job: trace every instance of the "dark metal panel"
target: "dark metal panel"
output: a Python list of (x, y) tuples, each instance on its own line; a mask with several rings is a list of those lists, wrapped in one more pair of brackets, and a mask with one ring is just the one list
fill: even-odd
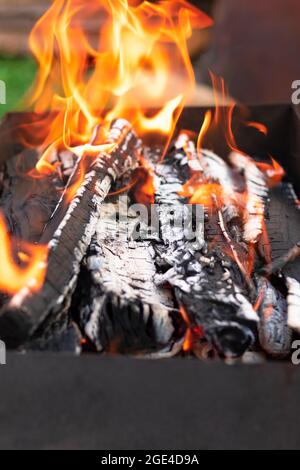
[(156, 449), (235, 449), (262, 448), (283, 449), (300, 447), (300, 375), (296, 366), (280, 363), (257, 366), (242, 366), (226, 367), (223, 363), (204, 364), (194, 360), (151, 361), (90, 356), (75, 358), (62, 355), (22, 356), (8, 355), (7, 365), (0, 368), (0, 448), (24, 449)]

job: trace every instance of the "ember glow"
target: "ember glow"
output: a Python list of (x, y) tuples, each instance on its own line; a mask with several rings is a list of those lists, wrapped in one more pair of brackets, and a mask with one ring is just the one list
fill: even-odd
[[(33, 291), (38, 291), (44, 282), (48, 249), (46, 246), (27, 244), (29, 243), (21, 243), (11, 240), (6, 224), (2, 215), (0, 215), (0, 256), (1, 260), (0, 267), (0, 290), (8, 294), (13, 294), (17, 292), (21, 289), (26, 286)], [(19, 251), (15, 254), (17, 247), (20, 247)], [(16, 259), (18, 257), (19, 261)]]
[(245, 124), (249, 127), (251, 127), (257, 130), (263, 134), (266, 135), (268, 134), (268, 130), (266, 126), (261, 123), (256, 122), (252, 122), (250, 121)]

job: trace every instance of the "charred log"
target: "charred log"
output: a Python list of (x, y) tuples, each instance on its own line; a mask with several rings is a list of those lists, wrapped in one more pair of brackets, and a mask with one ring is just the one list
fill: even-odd
[(65, 322), (60, 322), (52, 325), (51, 329), (45, 332), (37, 332), (34, 336), (24, 347), (26, 351), (37, 351), (60, 352), (70, 353), (74, 355), (80, 355), (82, 348), (82, 336), (76, 323), (71, 322), (66, 317)]
[(262, 235), (265, 210), (265, 206), (268, 196), (268, 188), (264, 174), (259, 170), (254, 161), (247, 156), (236, 152), (232, 152), (229, 157), (232, 164), (236, 169), (242, 173), (245, 179), (247, 193), (247, 197), (244, 218), (245, 223), (243, 236), (245, 241), (248, 243), (256, 243)]
[(288, 308), (286, 299), (279, 290), (274, 287), (270, 281), (262, 277), (258, 277), (257, 280), (258, 288), (262, 300), (259, 309), (260, 320), (258, 326), (259, 338), (260, 344), (267, 354), (274, 357), (285, 357), (291, 352), (292, 331), (288, 325), (287, 316), (287, 312)]
[(274, 261), (263, 268), (262, 271), (265, 275), (269, 276), (273, 274), (276, 274), (286, 267), (288, 264), (293, 262), (298, 258), (300, 257), (300, 241), (294, 245), (289, 251), (280, 257), (275, 259)]
[[(112, 125), (109, 142), (115, 144), (113, 150), (109, 153), (102, 153), (95, 159), (90, 159), (89, 167), (80, 186), (69, 205), (66, 191), (62, 197), (44, 231), (39, 243), (49, 244), (49, 254), (45, 282), (40, 292), (34, 294), (28, 286), (16, 294), (2, 309), (0, 313), (0, 337), (5, 340), (8, 347), (17, 347), (23, 343), (39, 329), (47, 328), (60, 317), (67, 313), (76, 284), (81, 262), (90, 244), (96, 229), (100, 207), (108, 193), (112, 183), (130, 168), (135, 168), (141, 148), (141, 144), (127, 122), (122, 120), (118, 120)], [(79, 178), (81, 169), (79, 164), (70, 180), (70, 185)]]
[[(184, 333), (184, 325), (180, 324), (181, 318), (174, 306), (171, 290), (156, 287), (153, 281), (156, 272), (153, 257), (153, 249), (150, 242), (146, 241), (128, 240), (128, 222), (125, 220), (116, 227), (115, 214), (122, 220), (122, 207), (112, 204), (103, 204), (101, 211), (101, 217), (93, 240), (83, 264), (76, 296), (73, 303), (77, 312), (79, 311), (79, 323), (85, 335), (97, 351), (118, 352), (129, 354), (139, 354), (163, 357), (174, 355), (180, 350)], [(131, 223), (136, 223), (134, 217)]]
[(156, 278), (159, 283), (169, 282), (175, 289), (176, 297), (180, 305), (183, 306), (192, 324), (199, 325), (207, 338), (218, 349), (219, 353), (228, 356), (237, 356), (243, 354), (255, 341), (256, 325), (258, 318), (249, 300), (249, 287), (243, 274), (233, 257), (228, 255), (229, 245), (220, 226), (218, 211), (207, 212), (204, 227), (204, 231), (199, 237), (199, 230), (194, 242), (187, 242), (183, 228), (175, 224), (175, 230), (166, 218), (164, 211), (170, 211), (170, 205), (181, 207), (184, 212), (185, 201), (178, 194), (183, 183), (185, 183), (189, 163), (184, 152), (177, 149), (165, 162), (156, 166), (156, 170), (158, 177), (156, 200), (159, 208), (161, 227), (160, 233), (162, 244), (157, 250), (159, 265), (165, 267), (167, 261), (171, 268)]
[(288, 294), (287, 298), (288, 308), (288, 326), (297, 332), (300, 333), (300, 283), (295, 279), (288, 277), (287, 280)]
[(6, 165), (4, 177), (4, 186), (1, 201), (1, 205), (10, 231), (14, 236), (20, 240), (33, 243), (38, 242), (43, 232), (44, 228), (57, 204), (61, 194), (55, 183), (55, 175), (35, 177), (31, 176), (31, 173), (34, 169), (40, 157), (37, 151), (28, 149), (23, 151), (19, 154), (9, 160)]

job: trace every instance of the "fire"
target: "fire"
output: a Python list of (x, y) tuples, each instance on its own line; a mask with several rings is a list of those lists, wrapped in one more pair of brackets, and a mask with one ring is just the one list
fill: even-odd
[(163, 134), (172, 136), (173, 132), (173, 128), (175, 123), (174, 118), (174, 114), (177, 109), (180, 108), (182, 109), (183, 95), (180, 95), (174, 99), (169, 101), (162, 110), (153, 117), (149, 118), (144, 115), (140, 112), (138, 119), (138, 125), (137, 130), (140, 126), (142, 131), (159, 131)]
[(268, 132), (268, 130), (266, 126), (261, 123), (249, 121), (246, 124), (247, 127), (251, 127), (257, 130), (266, 136), (267, 136)]
[(142, 166), (138, 169), (138, 173), (137, 177), (138, 179), (137, 184), (134, 191), (135, 200), (139, 203), (149, 205), (154, 204), (155, 200), (155, 191), (154, 174), (153, 170), (144, 158), (141, 157), (140, 161)]
[(198, 340), (204, 338), (204, 334), (201, 328), (197, 325), (193, 325), (184, 307), (180, 305), (179, 311), (185, 324), (187, 327), (182, 347), (183, 352), (188, 352), (193, 350), (194, 343)]
[[(203, 146), (203, 142), (209, 131), (221, 133), (227, 145), (229, 151), (238, 152), (242, 153), (237, 144), (233, 129), (233, 115), (236, 104), (233, 100), (229, 98), (228, 91), (223, 77), (220, 77), (210, 72), (211, 80), (214, 93), (215, 108), (213, 114), (210, 110), (206, 112), (199, 134), (197, 147), (199, 155), (201, 154), (201, 149)], [(261, 123), (252, 121), (248, 121), (244, 125), (255, 129), (266, 136), (268, 133), (267, 127)]]
[(189, 202), (192, 204), (201, 204), (207, 207), (213, 207), (215, 198), (218, 202), (218, 205), (222, 204), (222, 203), (226, 196), (223, 188), (219, 184), (215, 183), (198, 183), (194, 189), (193, 186), (189, 186), (190, 182), (185, 186), (183, 186), (183, 191), (179, 194), (185, 197), (190, 197)]
[(197, 151), (199, 156), (201, 155), (201, 151), (204, 138), (208, 131), (211, 124), (212, 119), (212, 115), (211, 111), (207, 111), (205, 114), (204, 120), (201, 128), (199, 134), (197, 141)]
[[(213, 23), (210, 18), (184, 0), (160, 1), (154, 4), (148, 1), (132, 2), (125, 0), (54, 0), (52, 5), (35, 26), (30, 36), (29, 44), (39, 66), (38, 76), (28, 103), (38, 113), (53, 112), (47, 123), (47, 134), (41, 143), (44, 151), (36, 171), (48, 174), (56, 169), (49, 161), (49, 151), (54, 146), (71, 149), (75, 153), (90, 142), (95, 127), (99, 125), (107, 129), (114, 118), (122, 117), (129, 120), (141, 134), (155, 131), (164, 136), (166, 147), (170, 141), (177, 120), (187, 99), (193, 91), (195, 81), (192, 65), (188, 54), (187, 41), (191, 36), (193, 28), (208, 27)], [(97, 39), (90, 37), (87, 26), (88, 22), (99, 18), (99, 34)], [(169, 86), (173, 76), (180, 76), (177, 86)], [(156, 113), (149, 118), (149, 107), (157, 109)]]
[[(208, 27), (213, 23), (208, 16), (184, 0), (160, 1), (153, 3), (149, 1), (109, 0), (54, 0), (46, 13), (38, 20), (29, 37), (29, 45), (38, 65), (38, 72), (35, 84), (26, 99), (25, 104), (37, 114), (31, 123), (21, 125), (21, 143), (40, 149), (40, 158), (35, 168), (29, 175), (33, 178), (42, 178), (60, 171), (60, 163), (53, 160), (53, 154), (66, 149), (71, 150), (78, 158), (78, 170), (70, 179), (63, 196), (63, 202), (69, 204), (83, 180), (91, 162), (103, 151), (110, 153), (114, 145), (106, 139), (111, 123), (115, 118), (127, 118), (141, 135), (154, 132), (160, 134), (166, 150), (172, 136), (176, 123), (187, 99), (193, 92), (195, 82), (193, 68), (189, 57), (187, 43), (194, 28)], [(42, 285), (45, 277), (47, 247), (26, 244), (19, 241), (17, 251), (13, 246), (15, 242), (11, 242), (2, 217), (0, 223), (1, 250), (0, 289), (12, 295), (25, 286), (37, 291)], [(141, 164), (144, 168), (144, 179), (139, 191), (148, 201), (153, 202), (154, 189), (153, 176), (142, 159)], [(99, 33), (96, 38), (90, 34), (88, 24), (99, 20)], [(175, 86), (170, 86), (170, 81), (174, 75), (180, 77)]]
[(17, 253), (19, 261), (19, 263), (15, 255), (15, 249), (20, 243), (11, 241), (3, 216), (0, 214), (0, 256), (1, 260), (0, 267), (0, 290), (8, 294), (14, 294), (26, 286), (33, 291), (38, 291), (43, 285), (45, 274), (48, 248), (46, 246), (27, 244), (29, 243), (21, 243), (21, 250)]
[[(204, 138), (210, 127), (217, 130), (221, 131), (227, 144), (229, 150), (234, 151), (238, 151), (237, 143), (236, 142), (232, 127), (232, 122), (233, 114), (235, 107), (235, 101), (228, 99), (228, 92), (226, 88), (224, 79), (223, 77), (219, 77), (210, 72), (211, 79), (214, 92), (215, 108), (214, 116), (212, 121), (209, 125), (205, 127), (205, 132), (203, 132), (203, 125), (200, 133), (200, 135), (202, 131), (201, 142), (202, 142)], [(223, 104), (227, 103), (226, 106)]]
[(271, 157), (271, 164), (257, 162), (256, 164), (259, 169), (266, 175), (268, 186), (272, 188), (273, 187), (280, 183), (283, 178), (285, 175), (285, 171), (275, 159)]
[(192, 350), (193, 336), (192, 328), (190, 320), (188, 315), (184, 307), (182, 306), (181, 305), (179, 311), (185, 324), (186, 324), (187, 328), (184, 339), (182, 348), (183, 352), (187, 352), (191, 350)]

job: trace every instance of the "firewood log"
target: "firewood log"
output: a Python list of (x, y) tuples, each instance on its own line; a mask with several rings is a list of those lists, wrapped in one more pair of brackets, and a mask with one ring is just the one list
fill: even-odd
[[(27, 285), (12, 298), (0, 311), (0, 336), (6, 343), (8, 347), (17, 347), (22, 344), (38, 330), (47, 328), (49, 324), (56, 321), (62, 315), (67, 313), (76, 284), (80, 269), (80, 265), (95, 232), (99, 216), (100, 207), (107, 195), (113, 182), (125, 172), (136, 167), (141, 147), (141, 143), (137, 138), (129, 123), (123, 120), (117, 120), (112, 125), (108, 142), (114, 143), (113, 149), (108, 153), (100, 153), (96, 159), (88, 159), (89, 167), (79, 188), (69, 204), (68, 199), (68, 191), (62, 196), (47, 225), (40, 240), (41, 244), (49, 244), (49, 254), (44, 284), (40, 292), (33, 292)], [(70, 179), (70, 185), (79, 178), (82, 171), (79, 164)]]
[(268, 279), (261, 277), (257, 277), (258, 289), (262, 298), (259, 309), (260, 320), (258, 326), (259, 340), (260, 344), (267, 354), (273, 357), (284, 357), (288, 355), (291, 349), (292, 331), (288, 325), (287, 302), (283, 294), (277, 289), (276, 289)]
[[(204, 238), (198, 237), (193, 244), (186, 242), (184, 232), (177, 227), (175, 231), (165, 226), (166, 222), (163, 205), (182, 206), (186, 202), (178, 195), (181, 185), (186, 182), (189, 162), (183, 149), (176, 149), (174, 153), (162, 163), (156, 166), (158, 181), (156, 199), (159, 209), (161, 224), (161, 237), (163, 245), (161, 249), (165, 261), (169, 260), (170, 269), (157, 278), (159, 283), (168, 282), (174, 286), (177, 300), (183, 307), (190, 319), (191, 324), (200, 326), (206, 336), (222, 355), (229, 356), (237, 356), (242, 354), (255, 342), (255, 334), (258, 317), (249, 300), (249, 288), (244, 275), (233, 256), (229, 256), (228, 251), (232, 248), (224, 234), (224, 226), (222, 230), (219, 211), (211, 210), (207, 215), (204, 226)], [(172, 256), (164, 255), (171, 252)], [(162, 256), (158, 251), (160, 261)]]
[[(73, 304), (76, 311), (79, 311), (79, 323), (90, 344), (93, 344), (97, 351), (118, 352), (129, 354), (141, 354), (153, 357), (168, 357), (174, 355), (180, 350), (185, 329), (181, 316), (175, 308), (171, 290), (158, 287), (154, 284), (153, 279), (156, 272), (153, 249), (149, 241), (130, 239), (130, 232), (128, 220), (124, 217), (127, 206), (126, 197), (124, 204), (105, 203), (101, 209), (101, 216), (91, 245), (85, 258)], [(131, 213), (130, 218), (131, 226), (138, 223), (139, 219)], [(115, 218), (116, 213), (122, 222), (116, 223)]]

